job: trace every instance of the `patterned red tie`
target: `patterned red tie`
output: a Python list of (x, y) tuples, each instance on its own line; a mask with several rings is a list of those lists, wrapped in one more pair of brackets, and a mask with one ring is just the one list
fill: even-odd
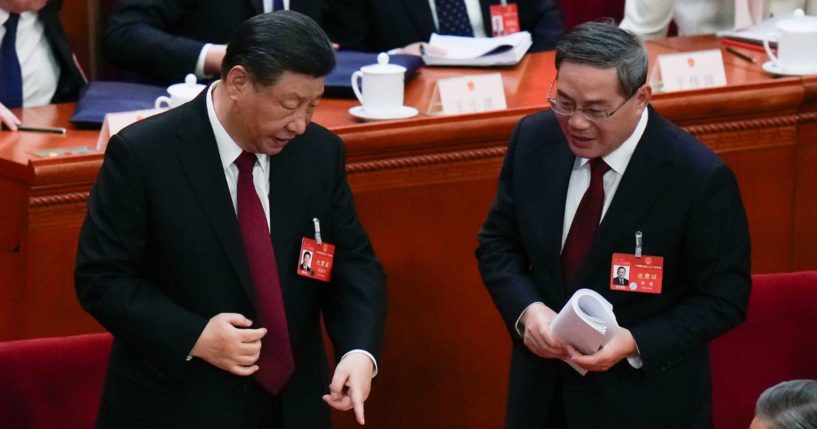
[(568, 290), (572, 290), (574, 282), (592, 244), (594, 236), (598, 228), (604, 203), (603, 175), (611, 168), (600, 158), (596, 158), (590, 161), (591, 169), (591, 181), (578, 207), (569, 231), (561, 256), (563, 283)]
[(245, 151), (234, 161), (239, 170), (237, 192), (238, 220), (253, 285), (257, 322), (268, 330), (262, 341), (261, 353), (258, 362), (260, 368), (254, 375), (256, 379), (265, 389), (274, 394), (280, 391), (294, 370), (294, 363), (288, 334), (286, 317), (274, 251), (266, 217), (253, 182), (253, 168), (258, 158), (255, 154)]

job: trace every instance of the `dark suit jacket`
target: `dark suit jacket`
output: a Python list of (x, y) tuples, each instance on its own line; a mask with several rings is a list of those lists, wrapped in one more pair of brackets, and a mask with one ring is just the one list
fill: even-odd
[(613, 280), (613, 284), (618, 285), (629, 285), (629, 283), (628, 279), (615, 277)]
[[(507, 415), (507, 428), (542, 428), (556, 389), (561, 389), (570, 429), (633, 428), (693, 429), (710, 427), (710, 381), (707, 342), (740, 323), (745, 317), (750, 288), (750, 247), (746, 218), (734, 175), (709, 149), (650, 109), (648, 124), (602, 222), (575, 286), (595, 289), (613, 304), (619, 324), (633, 332), (644, 366), (636, 371), (624, 359), (605, 373), (590, 373), (583, 378), (560, 360), (542, 359), (530, 353), (512, 329), (516, 320), (529, 303), (541, 301), (558, 313), (568, 298), (562, 286), (560, 254), (565, 198), (574, 158), (552, 112), (541, 112), (522, 119), (513, 133), (501, 173), (496, 199), (480, 232), (477, 254), (482, 278), (514, 338)], [(635, 231), (643, 232), (643, 255), (664, 256), (663, 291), (659, 295), (612, 291), (609, 278), (613, 252), (633, 253)]]
[[(230, 40), (241, 23), (255, 15), (263, 12), (263, 0), (121, 0), (110, 17), (104, 43), (106, 56), (112, 64), (126, 71), (139, 73), (143, 80), (164, 84), (182, 82), (186, 74), (193, 72), (200, 52), (205, 43), (223, 44)], [(290, 9), (311, 17), (332, 36), (330, 21), (331, 16), (329, 0), (291, 0)]]
[[(248, 422), (258, 424), (245, 406), (265, 395), (251, 377), (236, 377), (199, 359), (184, 361), (211, 316), (226, 312), (240, 313), (254, 321), (250, 275), (235, 214), (213, 134), (207, 118), (204, 91), (194, 101), (128, 127), (110, 140), (100, 174), (90, 197), (88, 214), (80, 233), (76, 272), (77, 293), (82, 306), (115, 336), (100, 413), (101, 427), (247, 427)], [(323, 317), (337, 356), (357, 347), (377, 354), (381, 341), (385, 310), (385, 275), (356, 216), (345, 173), (344, 148), (339, 138), (320, 126), (311, 123), (304, 134), (291, 142), (281, 153), (271, 158), (270, 194), (271, 230), (296, 366), (295, 372), (279, 395), (287, 429), (328, 427), (329, 411), (321, 398), (329, 383), (319, 318)], [(313, 236), (313, 217), (321, 220), (323, 240), (337, 245), (331, 284), (296, 275), (301, 238)]]
[(78, 98), (80, 90), (86, 83), (84, 76), (80, 69), (76, 58), (71, 48), (67, 37), (64, 32), (59, 16), (62, 0), (49, 0), (47, 4), (38, 12), (38, 16), (43, 25), (45, 34), (54, 56), (60, 67), (60, 74), (56, 90), (50, 102), (55, 103), (74, 101)]
[[(422, 41), (428, 41), (435, 28), (428, 0), (346, 0), (346, 7), (338, 7), (335, 12), (343, 29), (337, 32), (346, 35), (346, 44), (340, 43), (342, 47), (373, 51), (383, 51)], [(552, 50), (564, 31), (562, 15), (556, 0), (517, 0), (521, 29), (529, 31), (533, 39), (532, 51)], [(489, 8), (491, 4), (499, 4), (500, 0), (480, 0), (482, 7), (483, 24), (487, 35), (492, 35)]]

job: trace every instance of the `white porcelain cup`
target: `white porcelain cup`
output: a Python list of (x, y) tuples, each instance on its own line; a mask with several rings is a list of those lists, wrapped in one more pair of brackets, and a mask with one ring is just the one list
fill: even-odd
[[(807, 73), (817, 68), (817, 18), (804, 15), (802, 10), (798, 9), (792, 18), (782, 19), (776, 23), (776, 32), (769, 34), (763, 41), (766, 52), (776, 66), (789, 73), (796, 73), (800, 72)], [(777, 41), (777, 56), (771, 51), (770, 41)]]
[(185, 78), (185, 82), (171, 85), (166, 89), (170, 96), (160, 96), (155, 101), (155, 109), (166, 107), (173, 108), (192, 100), (206, 87), (202, 84), (198, 84), (195, 75), (189, 73)]
[(404, 84), (406, 68), (396, 64), (389, 64), (389, 55), (381, 52), (378, 56), (378, 63), (361, 67), (360, 71), (355, 71), (351, 77), (351, 84), (353, 91), (365, 110), (371, 114), (386, 116), (398, 113), (404, 102)]

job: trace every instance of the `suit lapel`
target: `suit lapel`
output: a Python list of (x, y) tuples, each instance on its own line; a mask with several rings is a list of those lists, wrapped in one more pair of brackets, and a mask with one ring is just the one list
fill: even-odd
[[(543, 244), (543, 254), (546, 259), (544, 266), (553, 270), (552, 277), (557, 284), (561, 284), (561, 270), (559, 261), (564, 217), (565, 202), (570, 175), (575, 158), (558, 126), (557, 126), (550, 143), (543, 142), (542, 147), (546, 148), (538, 159), (538, 165), (534, 172), (537, 176), (532, 182), (536, 184), (535, 194), (537, 198), (535, 221), (537, 242)], [(563, 288), (547, 288), (546, 292), (556, 294), (552, 297), (557, 302), (562, 302), (564, 298)]]
[(218, 149), (206, 110), (205, 97), (208, 90), (207, 87), (190, 105), (185, 107), (190, 117), (186, 123), (200, 125), (192, 127), (180, 127), (178, 135), (184, 143), (176, 146), (176, 152), (185, 173), (207, 216), (240, 280), (245, 291), (249, 297), (253, 296), (252, 285), (237, 219), (225, 178)]
[[(666, 127), (663, 120), (654, 109), (650, 108), (648, 125), (635, 150), (596, 235), (580, 276), (581, 281), (586, 282), (593, 277), (599, 269), (609, 267), (611, 254), (622, 249), (616, 247), (621, 245), (621, 231), (632, 230), (639, 221), (651, 210), (653, 202), (657, 200), (659, 194), (665, 187), (672, 174), (666, 166), (670, 163), (664, 143), (664, 131)], [(625, 252), (632, 253), (635, 247), (635, 239), (633, 234), (630, 247)]]

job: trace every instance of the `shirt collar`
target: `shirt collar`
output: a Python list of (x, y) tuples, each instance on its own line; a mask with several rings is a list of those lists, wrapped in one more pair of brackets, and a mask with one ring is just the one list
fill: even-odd
[[(219, 120), (214, 109), (213, 98), (213, 94), (214, 88), (222, 81), (216, 81), (207, 88), (206, 103), (206, 107), (208, 116), (216, 141), (223, 169), (228, 169), (243, 151), (243, 150), (230, 136)], [(263, 154), (256, 154), (263, 172), (267, 170), (267, 155)]]
[[(638, 143), (643, 135), (648, 121), (648, 110), (650, 109), (645, 108), (640, 118), (638, 123), (633, 132), (620, 146), (607, 155), (602, 158), (611, 168), (614, 171), (620, 175), (623, 175), (636, 148)], [(577, 159), (577, 167), (581, 168), (591, 160), (579, 157)]]

